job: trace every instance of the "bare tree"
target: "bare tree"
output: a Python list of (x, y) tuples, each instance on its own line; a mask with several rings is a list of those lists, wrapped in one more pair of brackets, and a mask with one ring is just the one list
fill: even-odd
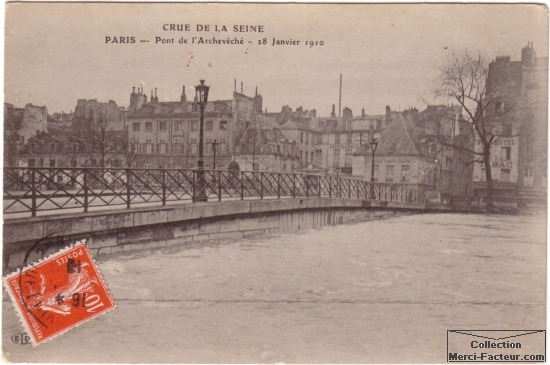
[(117, 132), (107, 132), (105, 124), (99, 124), (99, 130), (93, 134), (88, 152), (91, 159), (99, 158), (99, 167), (105, 167), (121, 153), (120, 137), (119, 139), (116, 135)]
[(129, 139), (129, 136), (126, 135), (123, 139), (121, 145), (122, 153), (124, 157), (125, 163), (127, 168), (132, 168), (138, 160), (138, 143)]
[(471, 145), (472, 139), (466, 135), (459, 139), (450, 139), (445, 142), (446, 146), (469, 152), (475, 156), (475, 162), (480, 162), (484, 164), (485, 170), (487, 195), (486, 200), (486, 212), (493, 212), (493, 198), (494, 192), (491, 165), (491, 146), (504, 136), (511, 136), (507, 120), (504, 116), (510, 112), (515, 105), (509, 103), (503, 108), (502, 100), (506, 99), (505, 91), (506, 75), (502, 75), (489, 79), (489, 62), (482, 54), (465, 51), (460, 53), (453, 53), (440, 69), (440, 76), (437, 82), (435, 93), (436, 97), (442, 97), (456, 100), (463, 109), (463, 117), (470, 127), (469, 132), (481, 146), (480, 150)]

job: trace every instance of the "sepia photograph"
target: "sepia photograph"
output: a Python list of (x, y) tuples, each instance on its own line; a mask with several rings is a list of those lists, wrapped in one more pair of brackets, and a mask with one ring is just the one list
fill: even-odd
[(546, 362), (548, 101), (548, 9), (544, 4), (282, 3), (7, 2), (4, 8), (3, 227), (2, 361), (9, 363), (348, 363)]

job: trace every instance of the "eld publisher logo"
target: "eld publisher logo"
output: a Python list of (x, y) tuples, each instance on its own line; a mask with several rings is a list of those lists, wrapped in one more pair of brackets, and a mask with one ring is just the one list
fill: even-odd
[(546, 358), (546, 330), (447, 330), (447, 362), (482, 362), (486, 361), (513, 362), (545, 362)]

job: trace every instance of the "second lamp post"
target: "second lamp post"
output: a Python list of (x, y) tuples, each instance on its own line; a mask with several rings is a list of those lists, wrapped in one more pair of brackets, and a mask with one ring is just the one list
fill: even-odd
[(200, 109), (199, 143), (199, 155), (197, 175), (197, 180), (196, 184), (198, 191), (195, 196), (194, 202), (207, 202), (207, 196), (205, 190), (205, 181), (203, 153), (204, 143), (204, 110), (206, 106), (208, 97), (209, 86), (204, 85), (204, 80), (200, 80), (201, 84), (196, 86), (195, 85), (196, 93), (197, 103)]
[(372, 188), (371, 194), (371, 198), (375, 200), (374, 187), (374, 183), (375, 179), (374, 175), (375, 159), (375, 153), (377, 148), (378, 142), (376, 138), (373, 138), (370, 143), (372, 154), (371, 176), (371, 190)]

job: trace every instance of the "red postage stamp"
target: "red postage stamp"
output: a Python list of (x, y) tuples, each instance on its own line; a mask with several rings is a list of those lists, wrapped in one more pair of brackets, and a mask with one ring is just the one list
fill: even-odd
[(34, 346), (40, 344), (114, 308), (115, 304), (97, 268), (84, 240), (54, 254), (39, 262), (12, 273), (3, 280), (22, 322), (28, 333), (32, 334), (31, 339)]

